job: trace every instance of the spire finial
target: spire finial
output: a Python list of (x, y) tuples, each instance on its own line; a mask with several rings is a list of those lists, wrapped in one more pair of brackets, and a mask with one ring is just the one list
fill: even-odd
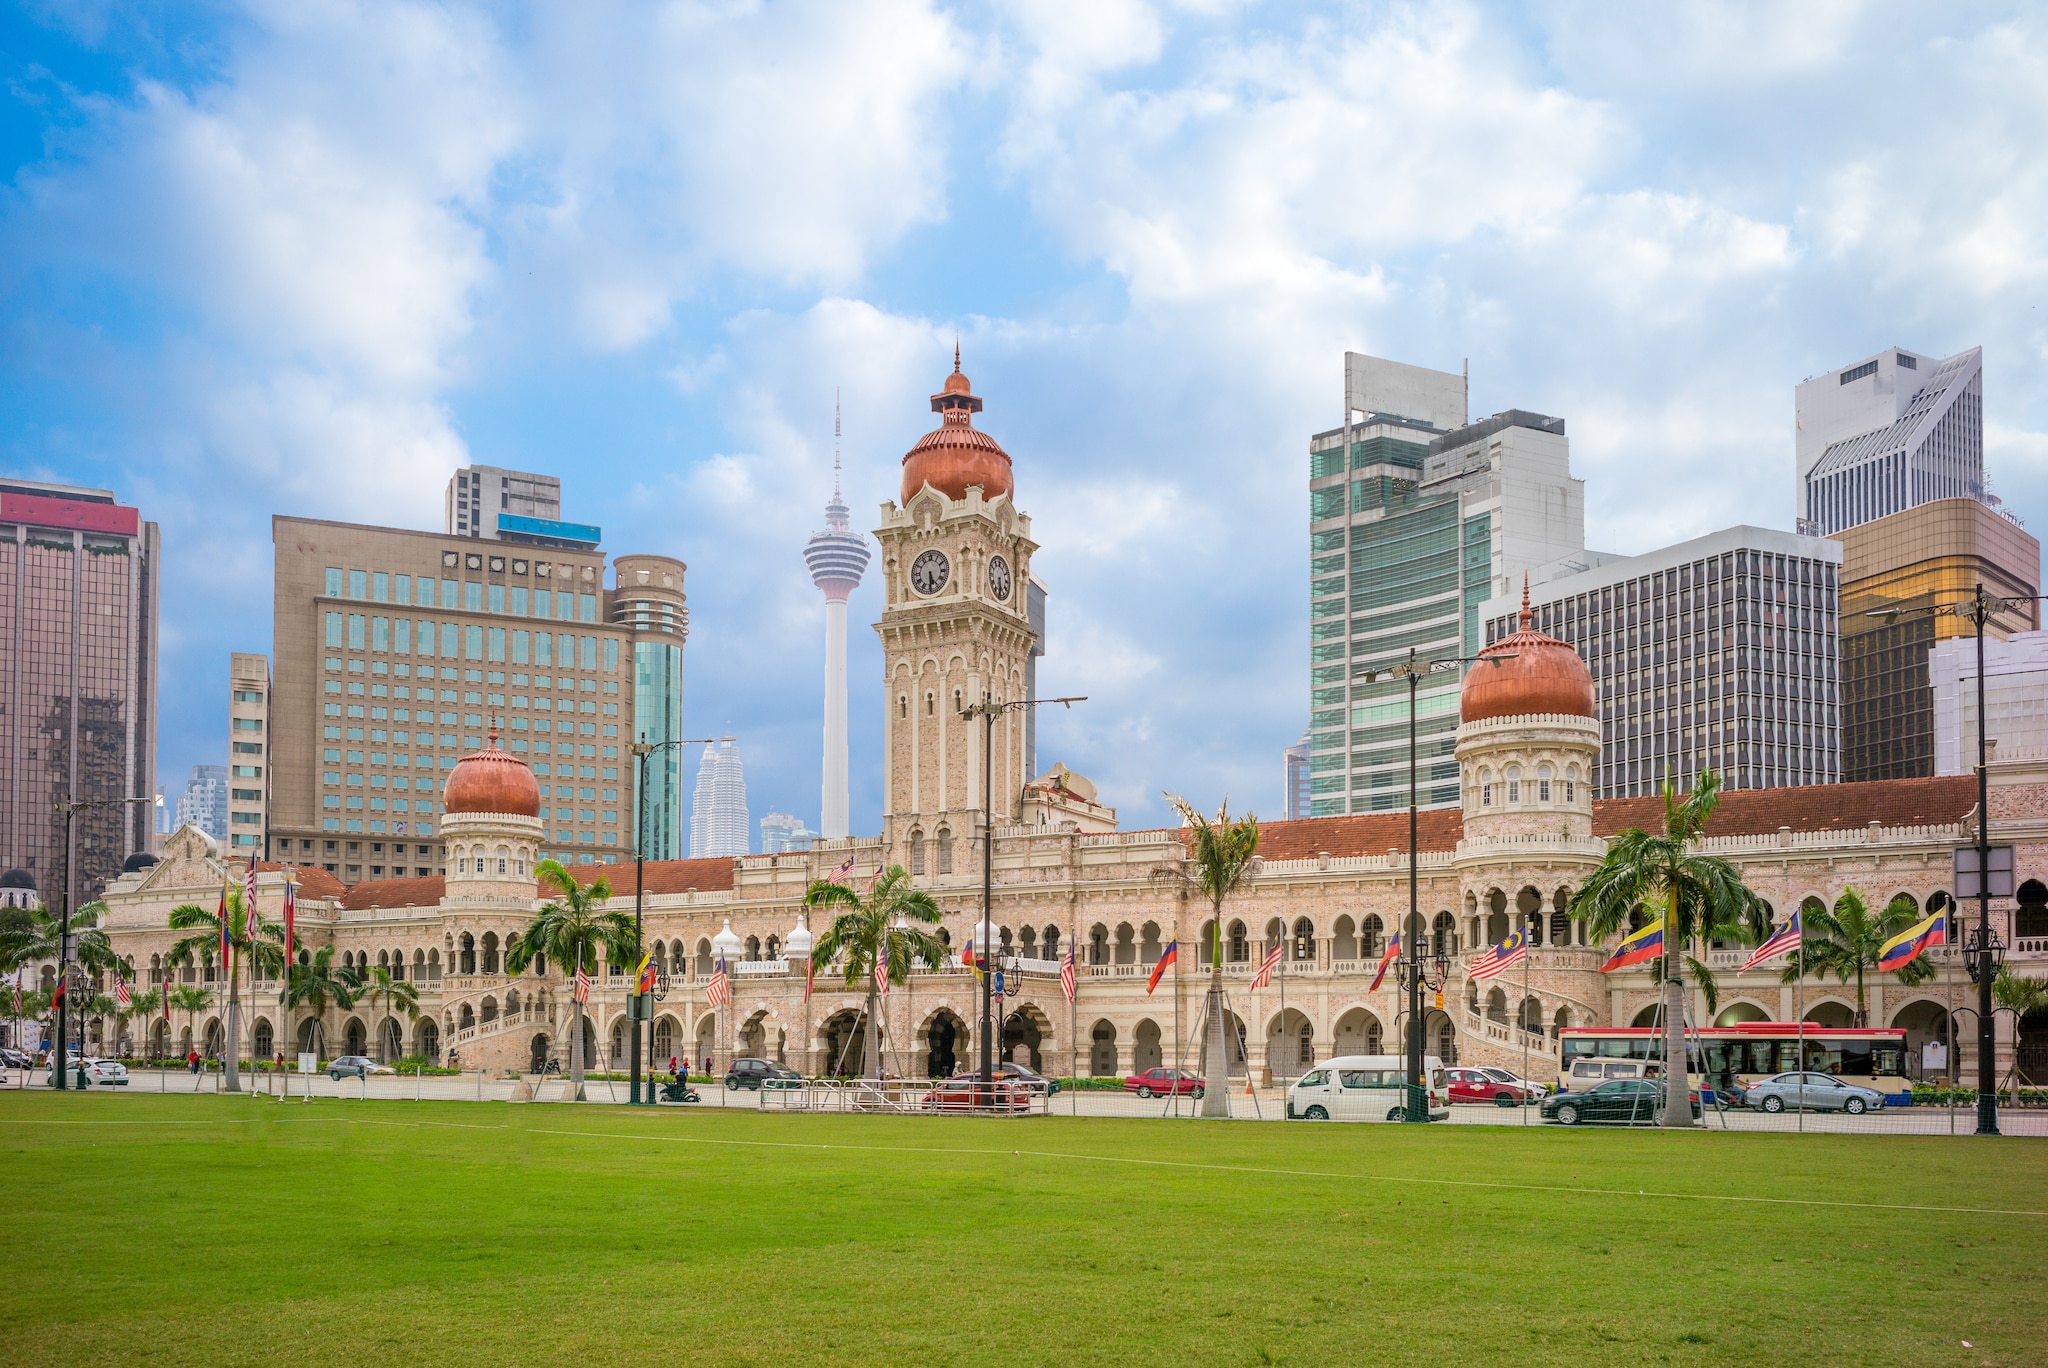
[(1529, 630), (1532, 620), (1532, 613), (1530, 605), (1529, 574), (1525, 570), (1520, 615), (1520, 626), (1523, 631)]
[(955, 365), (954, 369), (955, 373), (959, 373), (961, 369), (961, 353), (960, 340), (956, 332), (955, 359)]
[(833, 500), (835, 504), (841, 501), (841, 458), (840, 451), (842, 430), (841, 425), (840, 389), (835, 386), (834, 457), (834, 475), (835, 479)]
[(496, 749), (499, 738), (499, 714), (493, 712), (489, 715), (490, 721), (488, 732), (488, 739), (491, 748)]

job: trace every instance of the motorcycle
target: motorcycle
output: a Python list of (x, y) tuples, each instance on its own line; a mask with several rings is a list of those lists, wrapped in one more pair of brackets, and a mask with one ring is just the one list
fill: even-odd
[(661, 1085), (659, 1095), (661, 1101), (681, 1103), (696, 1103), (701, 1101), (700, 1095), (685, 1082), (672, 1080)]

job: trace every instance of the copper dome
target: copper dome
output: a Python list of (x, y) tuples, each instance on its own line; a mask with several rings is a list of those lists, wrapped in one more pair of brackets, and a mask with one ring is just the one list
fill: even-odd
[[(1588, 667), (1570, 644), (1532, 629), (1526, 578), (1519, 630), (1484, 648), (1466, 676), (1461, 690), (1460, 715), (1462, 722), (1539, 714), (1595, 717), (1593, 685)], [(1496, 656), (1513, 657), (1494, 664), (1484, 663)]]
[(942, 415), (942, 426), (922, 437), (904, 457), (900, 502), (906, 505), (926, 483), (953, 499), (964, 499), (968, 487), (980, 485), (985, 501), (1013, 493), (1011, 459), (993, 438), (972, 427), (972, 415), (982, 409), (983, 401), (972, 393), (970, 381), (961, 371), (957, 344), (955, 366), (939, 393), (931, 397), (931, 408)]
[(494, 727), (485, 748), (461, 759), (448, 776), (442, 793), (446, 813), (489, 813), (539, 817), (540, 807), (538, 784), (529, 765), (497, 748), (497, 733)]

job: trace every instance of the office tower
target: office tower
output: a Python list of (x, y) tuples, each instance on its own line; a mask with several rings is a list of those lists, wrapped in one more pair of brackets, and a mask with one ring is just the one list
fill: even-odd
[(805, 561), (815, 584), (825, 597), (826, 629), (824, 675), (823, 754), (821, 789), (821, 830), (828, 838), (845, 838), (849, 833), (849, 802), (846, 665), (847, 661), (846, 615), (848, 597), (859, 584), (871, 555), (864, 536), (850, 531), (849, 509), (843, 502), (840, 489), (839, 414), (835, 398), (834, 491), (826, 510), (827, 530), (813, 535), (805, 547)]
[(176, 821), (179, 826), (191, 825), (217, 841), (226, 844), (228, 824), (228, 767), (217, 765), (193, 765), (191, 776), (176, 804)]
[(1946, 498), (1925, 503), (1833, 534), (1842, 545), (1841, 627), (1842, 777), (1846, 781), (1917, 777), (1953, 772), (1938, 768), (1929, 650), (1951, 639), (1972, 636), (1975, 628), (1967, 617), (1918, 611), (1967, 601), (1979, 582), (2002, 604), (1987, 622), (1987, 637), (2002, 638), (2040, 626), (2038, 605), (2026, 600), (2039, 593), (2040, 544), (2011, 518), (1976, 498)]
[(1306, 729), (1297, 742), (1287, 747), (1284, 753), (1283, 818), (1287, 820), (1298, 820), (1311, 815), (1313, 799), (1311, 735)]
[[(1571, 477), (1564, 420), (1515, 409), (1467, 424), (1465, 377), (1347, 352), (1344, 425), (1311, 438), (1311, 812), (1318, 816), (1392, 809), (1408, 803), (1408, 688), (1406, 680), (1381, 673), (1414, 655), (1422, 661), (1474, 655), (1481, 643), (1478, 606), (1533, 567), (1584, 555), (1583, 482)], [(1416, 699), (1420, 805), (1444, 807), (1459, 800), (1454, 743), (1461, 670), (1454, 668), (1424, 679)]]
[(258, 653), (230, 653), (230, 760), (226, 799), (227, 839), (230, 855), (267, 858), (267, 755), (268, 707), (271, 685), (268, 657)]
[[(614, 560), (613, 622), (632, 629), (634, 737), (659, 747), (646, 755), (645, 854), (650, 860), (682, 858), (681, 746), (667, 743), (682, 739), (683, 649), (688, 633), (689, 616), (684, 589), (686, 565), (672, 558), (643, 555), (621, 555)], [(637, 806), (626, 818), (630, 825), (642, 820)]]
[(563, 549), (595, 550), (602, 536), (599, 527), (561, 521), (561, 486), (558, 477), (485, 466), (472, 466), (459, 469), (450, 479), (445, 492), (445, 530), (452, 535)]
[[(25, 869), (52, 907), (60, 903), (66, 867), (66, 824), (55, 804), (153, 796), (155, 790), (160, 539), (158, 527), (107, 491), (0, 478), (0, 869)], [(75, 903), (98, 895), (131, 854), (151, 849), (152, 808), (115, 802), (78, 811), (72, 822), (71, 892)]]
[[(175, 806), (168, 797), (166, 784), (159, 782), (156, 788), (156, 801), (153, 820), (154, 832), (159, 837), (169, 835), (174, 829)], [(153, 850), (161, 845), (161, 841), (154, 843)]]
[[(1025, 698), (1037, 699), (1037, 663), (1045, 655), (1045, 636), (1047, 585), (1034, 573), (1028, 577), (1026, 585), (1026, 605), (1027, 619), (1033, 639), (1025, 664)], [(1038, 775), (1036, 756), (1036, 732), (1037, 708), (1026, 708), (1024, 712), (1025, 735), (1024, 740), (1025, 756), (1024, 773), (1028, 776)]]
[[(1988, 759), (2040, 758), (2048, 753), (2048, 631), (2024, 631), (1999, 640), (1987, 638), (1984, 648), (1984, 705)], [(1927, 669), (1932, 699), (1933, 773), (1939, 775), (1974, 774), (1978, 756), (1978, 669), (1974, 636), (1951, 635), (1929, 649)]]
[(743, 855), (749, 853), (750, 831), (743, 770), (735, 739), (728, 735), (702, 751), (693, 799), (691, 822), (691, 858)]
[(790, 814), (771, 811), (759, 820), (761, 853), (781, 853), (808, 850), (812, 841), (821, 834), (807, 828), (802, 820)]
[[(1603, 744), (1594, 774), (1594, 797), (1604, 799), (1660, 793), (1667, 780), (1684, 789), (1701, 770), (1714, 768), (1731, 789), (1834, 783), (1839, 777), (1837, 640), (1836, 625), (1841, 548), (1836, 541), (1740, 526), (1635, 557), (1611, 559), (1580, 573), (1530, 582), (1526, 599), (1534, 628), (1572, 644), (1592, 672)], [(1518, 629), (1524, 597), (1520, 589), (1491, 599), (1483, 608), (1488, 644)]]
[[(618, 858), (633, 848), (630, 740), (635, 736), (635, 646), (645, 638), (672, 639), (659, 630), (668, 599), (648, 591), (648, 629), (605, 588), (605, 557), (597, 550), (494, 543), (489, 548), (452, 535), (279, 516), (273, 519), (275, 571), (268, 828), (273, 859), (319, 865), (346, 881), (443, 873), (436, 818), (442, 780), (460, 757), (482, 747), (495, 724), (505, 751), (530, 762), (540, 784), (547, 856), (578, 864)], [(680, 586), (681, 563), (658, 557), (632, 557), (654, 577), (662, 566)]]
[(1894, 348), (1802, 383), (1795, 388), (1797, 499), (1800, 531), (1823, 536), (1941, 498), (1987, 499), (1983, 471), (1982, 349), (1976, 347), (1940, 360)]

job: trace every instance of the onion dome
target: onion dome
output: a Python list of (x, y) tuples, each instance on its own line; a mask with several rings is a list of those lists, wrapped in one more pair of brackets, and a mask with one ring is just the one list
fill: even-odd
[(527, 763), (502, 751), (497, 745), (498, 733), (494, 723), (485, 748), (461, 759), (450, 773), (443, 790), (444, 809), (449, 814), (476, 813), (504, 814), (538, 818), (540, 811), (539, 789), (533, 773)]
[(0, 888), (16, 888), (34, 890), (36, 886), (33, 876), (25, 869), (17, 867), (7, 870), (4, 874), (0, 874)]
[(122, 866), (123, 873), (131, 873), (148, 869), (160, 862), (158, 857), (146, 851), (139, 851), (127, 857)]
[(942, 416), (942, 425), (919, 440), (904, 458), (901, 499), (904, 505), (926, 484), (956, 500), (965, 498), (967, 487), (979, 485), (985, 501), (1013, 494), (1011, 458), (993, 438), (972, 426), (972, 415), (983, 408), (983, 401), (972, 393), (969, 380), (961, 371), (957, 343), (955, 367), (938, 394), (931, 396), (931, 408)]
[[(1526, 575), (1519, 630), (1487, 646), (1465, 676), (1460, 699), (1460, 719), (1467, 723), (1497, 718), (1543, 714), (1593, 718), (1595, 714), (1593, 687), (1589, 669), (1570, 644), (1533, 629)], [(1508, 657), (1488, 664), (1494, 657)]]
[(801, 914), (798, 923), (790, 932), (783, 943), (786, 957), (792, 959), (809, 959), (815, 942), (812, 932), (807, 927), (807, 918)]
[(743, 941), (731, 930), (730, 919), (726, 918), (721, 932), (712, 939), (712, 949), (715, 956), (722, 957), (729, 961), (737, 957), (743, 947)]

